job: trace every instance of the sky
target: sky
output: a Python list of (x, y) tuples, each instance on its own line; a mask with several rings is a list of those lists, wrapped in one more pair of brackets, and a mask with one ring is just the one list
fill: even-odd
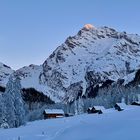
[(92, 24), (97, 27), (102, 26), (106, 26), (114, 28), (119, 31), (125, 31), (128, 33), (135, 33), (140, 34), (140, 0), (0, 0), (0, 62), (4, 63), (8, 65), (14, 69), (17, 69), (27, 65), (34, 64), (41, 65), (55, 49), (64, 42), (67, 37), (74, 35), (87, 23)]

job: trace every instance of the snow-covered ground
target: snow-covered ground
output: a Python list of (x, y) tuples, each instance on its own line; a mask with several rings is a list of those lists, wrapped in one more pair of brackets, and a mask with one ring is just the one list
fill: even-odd
[(8, 129), (6, 130), (0, 129), (0, 140), (138, 140), (140, 137), (140, 107), (132, 106), (134, 107), (129, 107), (128, 109), (121, 112), (118, 112), (114, 110), (108, 110), (103, 114), (100, 115), (96, 114), (88, 114), (78, 115), (73, 117), (65, 118), (53, 119), (37, 121), (33, 122), (19, 128), (13, 129)]

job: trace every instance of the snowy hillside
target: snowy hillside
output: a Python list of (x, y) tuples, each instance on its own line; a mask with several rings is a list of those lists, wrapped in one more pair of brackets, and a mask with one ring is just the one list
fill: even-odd
[(22, 88), (33, 88), (38, 91), (42, 92), (56, 102), (59, 101), (57, 97), (54, 97), (57, 95), (53, 95), (53, 93), (52, 92), (48, 92), (49, 89), (50, 88), (45, 85), (42, 85), (40, 80), (40, 76), (43, 71), (42, 65), (38, 66), (39, 65), (35, 65), (31, 64), (33, 65), (26, 66), (16, 71), (16, 74), (20, 77), (21, 81)]
[(22, 83), (23, 88), (27, 88), (34, 87), (36, 89), (38, 88), (39, 84), (39, 76), (42, 71), (42, 66), (33, 65), (33, 64), (29, 66), (26, 66), (16, 71), (17, 75), (20, 76), (21, 80), (21, 85)]
[(29, 123), (25, 126), (19, 127), (21, 128), (10, 129), (6, 130), (0, 129), (0, 139), (3, 140), (56, 140), (107, 140), (136, 140), (139, 138), (140, 120), (139, 115), (140, 117), (140, 107), (130, 107), (126, 110), (121, 112), (118, 112), (114, 110), (108, 110), (103, 114), (99, 115), (95, 114), (88, 115), (88, 114), (79, 115), (74, 117), (66, 118), (54, 119), (38, 121), (33, 122)]

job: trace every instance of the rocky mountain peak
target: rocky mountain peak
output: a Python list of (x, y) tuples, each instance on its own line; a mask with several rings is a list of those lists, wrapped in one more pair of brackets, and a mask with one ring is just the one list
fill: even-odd
[(84, 27), (86, 30), (95, 29), (95, 27), (91, 24), (85, 24)]
[[(124, 79), (128, 82), (132, 79), (132, 74), (134, 79), (135, 72), (140, 68), (140, 66), (138, 63), (140, 60), (140, 36), (136, 35), (128, 34), (125, 32), (119, 32), (114, 29), (105, 26), (97, 28), (90, 26), (92, 25), (88, 25), (81, 29), (76, 35), (72, 37), (68, 37), (64, 43), (56, 49), (50, 57), (44, 62), (43, 67), (43, 72), (41, 76), (40, 75), (42, 84), (46, 85), (55, 93), (62, 97), (71, 95), (75, 96), (80, 93), (85, 94), (88, 87), (91, 83), (95, 86), (102, 83), (107, 80), (116, 81), (119, 79)], [(71, 88), (75, 89), (74, 92)], [(78, 92), (75, 92), (77, 88)], [(129, 77), (128, 79), (125, 77)]]
[[(74, 36), (68, 37), (64, 43), (58, 47), (56, 49), (46, 60), (41, 66), (31, 65), (20, 69), (15, 72), (20, 76), (22, 87), (25, 88), (33, 88), (43, 93), (48, 96), (53, 100), (57, 102), (64, 101), (71, 101), (75, 99), (79, 95), (86, 95), (92, 92), (94, 93), (92, 89), (107, 84), (103, 84), (107, 82), (108, 83), (116, 82), (120, 79), (125, 82), (122, 84), (127, 84), (133, 80), (137, 72), (140, 68), (140, 36), (133, 34), (128, 34), (125, 32), (119, 32), (112, 28), (106, 27), (94, 27), (93, 25), (87, 24)], [(0, 63), (0, 78), (1, 85), (5, 85), (6, 81), (2, 82), (7, 74), (7, 76), (14, 71), (7, 67)], [(4, 72), (8, 71), (8, 73)]]

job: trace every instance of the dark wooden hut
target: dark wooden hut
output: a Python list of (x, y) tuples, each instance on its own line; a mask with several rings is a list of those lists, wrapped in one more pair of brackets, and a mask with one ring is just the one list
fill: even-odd
[(64, 111), (61, 109), (45, 109), (43, 113), (44, 117), (44, 119), (57, 118), (64, 117)]

